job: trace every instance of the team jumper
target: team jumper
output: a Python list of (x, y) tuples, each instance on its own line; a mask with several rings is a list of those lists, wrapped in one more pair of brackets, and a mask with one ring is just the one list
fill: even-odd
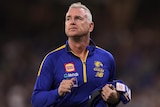
[[(37, 78), (33, 93), (32, 94), (32, 105), (34, 105), (34, 107), (87, 107), (87, 103), (89, 99), (89, 97), (92, 93), (94, 91), (100, 89), (104, 86), (109, 82), (111, 82), (116, 79), (116, 70), (114, 58), (111, 53), (101, 48), (96, 46), (94, 42), (90, 39), (90, 44), (87, 48), (87, 53), (85, 59), (86, 60), (82, 60), (77, 56), (72, 51), (69, 46), (68, 41), (66, 41), (66, 44), (47, 54), (43, 60), (41, 64), (39, 69)], [(70, 78), (75, 78), (74, 85), (72, 88), (70, 93), (68, 93), (64, 96), (59, 96), (58, 92), (58, 88), (60, 84), (60, 82), (64, 79), (72, 79)], [(95, 107), (106, 107), (106, 102), (102, 100), (101, 100), (97, 106)], [(122, 100), (124, 99), (119, 99)]]

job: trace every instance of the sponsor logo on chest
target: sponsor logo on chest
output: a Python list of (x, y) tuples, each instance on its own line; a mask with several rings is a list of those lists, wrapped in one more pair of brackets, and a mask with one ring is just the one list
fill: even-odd
[(65, 65), (64, 63), (65, 69), (65, 71), (68, 72), (75, 72), (75, 68), (74, 63), (66, 63)]
[(79, 75), (80, 74), (76, 72), (75, 65), (72, 61), (71, 63), (68, 63), (64, 64), (65, 69), (64, 78), (64, 79), (68, 79), (75, 78), (74, 84), (73, 87), (78, 87), (78, 82), (77, 78)]

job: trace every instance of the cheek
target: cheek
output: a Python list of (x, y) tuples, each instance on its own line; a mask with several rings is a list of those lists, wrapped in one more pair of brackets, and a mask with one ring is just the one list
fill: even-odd
[(89, 28), (91, 28), (87, 25), (83, 25), (82, 28), (83, 30), (88, 31), (89, 31)]
[(69, 24), (65, 23), (65, 29), (69, 26), (67, 25)]
[(68, 30), (68, 24), (65, 24), (65, 32), (69, 31)]

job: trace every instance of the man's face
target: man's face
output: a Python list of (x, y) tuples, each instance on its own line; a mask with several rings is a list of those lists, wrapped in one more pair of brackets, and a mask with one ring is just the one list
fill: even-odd
[(78, 36), (82, 36), (87, 35), (93, 30), (93, 23), (88, 20), (85, 10), (82, 8), (70, 8), (67, 13), (66, 15), (65, 24), (65, 32), (68, 37)]

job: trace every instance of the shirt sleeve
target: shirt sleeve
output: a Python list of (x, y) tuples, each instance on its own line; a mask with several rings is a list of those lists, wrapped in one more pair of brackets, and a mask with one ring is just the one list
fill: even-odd
[(111, 81), (116, 80), (116, 65), (115, 60), (112, 54), (110, 54), (110, 73), (109, 82), (113, 82)]
[(60, 97), (58, 93), (58, 89), (56, 88), (52, 90), (51, 89), (53, 81), (53, 73), (54, 67), (53, 62), (50, 55), (49, 55), (45, 57), (41, 64), (38, 74), (35, 84), (34, 89), (32, 95), (31, 102), (33, 106), (34, 107), (47, 107), (51, 105), (53, 105), (57, 102)]
[[(126, 103), (130, 102), (131, 98), (131, 92), (130, 88), (127, 88), (129, 87), (125, 84), (124, 83), (122, 80), (117, 80), (116, 77), (116, 66), (114, 58), (111, 54), (110, 57), (111, 55), (111, 67), (110, 74), (109, 83), (111, 83), (115, 86), (117, 90), (120, 95), (119, 102), (115, 104), (114, 105), (114, 106), (118, 104), (119, 104), (120, 101), (124, 102), (122, 103), (124, 104), (128, 104)], [(122, 86), (124, 90), (122, 91), (118, 89), (122, 89)]]

